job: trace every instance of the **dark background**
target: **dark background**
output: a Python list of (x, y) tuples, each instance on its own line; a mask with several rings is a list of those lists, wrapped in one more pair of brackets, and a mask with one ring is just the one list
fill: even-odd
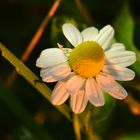
[[(1, 56), (0, 59), (0, 88), (1, 92), (0, 99), (0, 140), (45, 140), (49, 139), (60, 140), (70, 140), (75, 139), (72, 123), (70, 122), (62, 115), (41, 95), (24, 79), (20, 75), (15, 79), (10, 87), (7, 87), (5, 83), (9, 76), (11, 71), (13, 70), (13, 66), (6, 60)], [(36, 60), (42, 50), (46, 48), (52, 47), (56, 47), (56, 43), (59, 42), (59, 37), (53, 38), (52, 26), (53, 26), (56, 20), (58, 24), (58, 27), (64, 23), (65, 19), (72, 19), (81, 24), (92, 25), (100, 28), (107, 24), (113, 24), (114, 20), (118, 15), (123, 7), (124, 3), (128, 4), (135, 23), (134, 34), (134, 43), (139, 50), (140, 46), (140, 0), (123, 1), (125, 0), (80, 0), (84, 5), (92, 18), (92, 22), (88, 23), (85, 20), (81, 15), (78, 9), (74, 0), (69, 1), (67, 0), (62, 0), (62, 1), (54, 16), (50, 21), (45, 29), (45, 30), (39, 41), (25, 64), (37, 75), (39, 76), (39, 69), (35, 67)], [(19, 58), (20, 58), (37, 30), (40, 24), (51, 7), (54, 1), (52, 0), (0, 0), (0, 42), (2, 43)], [(135, 134), (137, 135), (140, 131), (140, 115), (132, 111), (127, 104), (122, 103), (124, 102), (117, 101), (116, 105), (111, 114), (110, 121), (104, 125), (103, 132), (98, 131), (103, 140), (114, 140), (123, 135), (130, 134)], [(133, 96), (138, 102), (140, 97), (138, 89), (130, 88)], [(48, 84), (49, 88), (53, 88), (54, 84)], [(60, 34), (60, 42), (64, 41), (63, 40), (61, 33)], [(135, 140), (136, 138), (129, 136), (130, 140)], [(139, 80), (139, 77), (136, 77), (136, 80)], [(100, 122), (99, 125), (103, 125)], [(140, 139), (139, 135), (138, 139)], [(125, 23), (125, 17), (124, 20)]]

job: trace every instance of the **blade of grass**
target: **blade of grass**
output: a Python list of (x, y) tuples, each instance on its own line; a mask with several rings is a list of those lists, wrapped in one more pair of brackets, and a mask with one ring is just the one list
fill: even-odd
[[(45, 84), (40, 82), (35, 82), (39, 80), (39, 78), (28, 68), (13, 54), (2, 44), (0, 42), (0, 49), (2, 52), (2, 56), (8, 60), (16, 69), (18, 73), (22, 76), (35, 88), (48, 100), (50, 99), (50, 95), (51, 91)], [(56, 107), (67, 119), (71, 120), (70, 111), (67, 105), (65, 104), (61, 106), (56, 106)]]
[[(26, 62), (30, 55), (32, 51), (35, 47), (37, 43), (41, 37), (43, 33), (45, 28), (50, 20), (53, 16), (57, 10), (60, 4), (61, 0), (55, 0), (55, 1), (50, 10), (48, 14), (47, 14), (42, 22), (39, 27), (37, 31), (33, 37), (31, 41), (27, 47), (27, 48), (21, 57), (21, 61), (24, 62)], [(14, 79), (17, 77), (17, 73), (15, 69), (10, 73), (10, 75), (7, 80), (6, 85), (9, 86), (13, 83)]]

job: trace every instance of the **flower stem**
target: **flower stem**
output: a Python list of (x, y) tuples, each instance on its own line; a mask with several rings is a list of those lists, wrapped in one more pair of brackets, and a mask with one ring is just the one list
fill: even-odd
[(88, 140), (100, 140), (99, 136), (95, 133), (94, 134), (93, 127), (90, 122), (91, 114), (91, 112), (87, 112), (86, 116), (85, 117), (85, 131), (87, 139)]
[(80, 128), (80, 124), (78, 116), (79, 115), (73, 114), (73, 126), (75, 134), (77, 140), (81, 140), (81, 133)]
[[(51, 91), (44, 83), (40, 82), (39, 83), (39, 78), (28, 68), (13, 54), (2, 44), (0, 42), (0, 49), (2, 52), (2, 56), (10, 62), (16, 69), (18, 73), (22, 76), (35, 88), (48, 100), (50, 99), (50, 95)], [(56, 106), (57, 109), (69, 120), (71, 120), (70, 111), (68, 106), (64, 104), (63, 106)]]

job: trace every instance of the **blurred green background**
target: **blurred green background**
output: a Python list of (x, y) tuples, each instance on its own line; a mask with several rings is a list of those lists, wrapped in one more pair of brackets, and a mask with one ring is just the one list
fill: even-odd
[[(124, 101), (114, 101), (111, 97), (107, 97), (105, 106), (101, 108), (90, 107), (92, 114), (90, 121), (94, 131), (98, 137), (93, 139), (110, 140), (140, 140), (140, 65), (140, 57), (139, 53), (140, 43), (140, 0), (81, 0), (81, 3), (84, 8), (86, 15), (79, 9), (77, 2), (79, 0), (62, 0), (54, 16), (50, 20), (45, 29), (43, 34), (25, 64), (37, 75), (39, 76), (39, 69), (35, 67), (36, 60), (43, 49), (51, 47), (55, 47), (58, 42), (61, 44), (66, 44), (66, 40), (62, 34), (61, 27), (64, 22), (73, 22), (81, 29), (87, 26), (94, 26), (100, 29), (107, 24), (111, 24), (116, 30), (115, 40), (125, 43), (127, 49), (135, 51), (137, 54), (138, 59), (136, 63), (132, 68), (136, 72), (136, 76), (134, 80), (130, 82), (122, 82), (123, 85), (127, 90), (130, 96)], [(13, 68), (11, 64), (1, 56), (0, 59), (0, 140), (76, 140), (73, 128), (73, 124), (69, 121), (37, 91), (22, 77), (18, 75), (16, 79), (12, 82), (10, 86), (6, 86), (6, 82)], [(54, 0), (0, 0), (0, 42), (2, 43), (19, 58), (21, 57), (24, 51), (33, 37), (42, 21), (50, 9), (54, 2)], [(81, 124), (84, 123), (84, 119), (83, 119), (86, 112), (80, 115), (81, 120)], [(46, 84), (53, 90), (54, 83), (52, 84)], [(88, 140), (83, 131), (82, 135), (84, 140)]]

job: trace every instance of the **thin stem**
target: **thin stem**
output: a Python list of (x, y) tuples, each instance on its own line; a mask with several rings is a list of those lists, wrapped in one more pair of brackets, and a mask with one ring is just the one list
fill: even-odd
[(93, 22), (93, 21), (89, 13), (82, 3), (81, 2), (80, 0), (75, 0), (77, 6), (81, 14), (85, 20), (87, 24), (92, 24)]
[[(37, 31), (33, 37), (31, 41), (27, 47), (25, 51), (21, 57), (21, 61), (24, 62), (26, 62), (28, 59), (32, 51), (35, 47), (41, 37), (43, 33), (45, 28), (50, 20), (53, 16), (57, 10), (60, 4), (61, 0), (56, 0), (50, 10), (48, 14), (47, 14), (42, 22), (39, 27)], [(7, 86), (10, 86), (13, 82), (17, 76), (17, 73), (15, 69), (10, 73), (10, 75), (7, 80), (6, 83)]]
[(100, 140), (100, 139), (96, 133), (94, 133), (93, 128), (93, 127), (90, 122), (91, 112), (90, 111), (88, 112), (87, 113), (85, 117), (85, 131), (87, 138), (87, 140)]
[(81, 140), (81, 133), (80, 128), (80, 124), (78, 116), (79, 115), (73, 114), (73, 126), (75, 134), (77, 140)]

